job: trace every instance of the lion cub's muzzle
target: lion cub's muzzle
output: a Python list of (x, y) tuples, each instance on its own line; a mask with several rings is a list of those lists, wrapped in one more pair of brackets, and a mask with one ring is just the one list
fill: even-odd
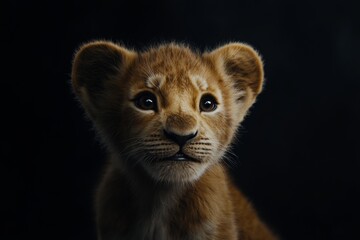
[(165, 137), (179, 145), (179, 150), (175, 155), (168, 157), (162, 160), (185, 161), (183, 160), (195, 161), (199, 161), (187, 155), (183, 152), (182, 148), (185, 144), (193, 139), (197, 136), (198, 132), (197, 130), (196, 132), (186, 135), (181, 135), (171, 132), (164, 130), (164, 133)]
[(179, 135), (175, 133), (164, 130), (164, 135), (169, 139), (173, 141), (179, 145), (181, 149), (188, 141), (189, 141), (197, 136), (198, 132), (193, 133), (186, 135)]

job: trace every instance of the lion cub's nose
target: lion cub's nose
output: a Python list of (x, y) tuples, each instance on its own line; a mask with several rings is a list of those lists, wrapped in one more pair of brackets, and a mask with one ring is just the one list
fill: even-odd
[(192, 139), (196, 136), (198, 132), (192, 133), (188, 135), (179, 135), (172, 132), (168, 132), (165, 130), (164, 129), (164, 133), (166, 137), (172, 140), (178, 144), (181, 147), (188, 141)]

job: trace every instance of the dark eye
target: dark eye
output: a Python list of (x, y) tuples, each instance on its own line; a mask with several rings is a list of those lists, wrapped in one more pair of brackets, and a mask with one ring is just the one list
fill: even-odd
[(217, 103), (215, 99), (216, 98), (209, 94), (206, 94), (201, 98), (200, 103), (200, 110), (204, 112), (210, 112), (214, 111), (217, 107)]
[(156, 98), (154, 94), (149, 92), (143, 92), (139, 94), (138, 94), (135, 99), (134, 101), (137, 108), (144, 110), (156, 110), (157, 108), (157, 103)]

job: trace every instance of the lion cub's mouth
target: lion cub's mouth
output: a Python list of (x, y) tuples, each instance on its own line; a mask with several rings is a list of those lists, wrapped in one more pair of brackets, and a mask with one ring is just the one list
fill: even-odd
[(180, 151), (175, 154), (169, 157), (167, 157), (160, 160), (165, 161), (185, 161), (200, 162), (199, 160), (189, 156), (185, 154), (181, 151)]

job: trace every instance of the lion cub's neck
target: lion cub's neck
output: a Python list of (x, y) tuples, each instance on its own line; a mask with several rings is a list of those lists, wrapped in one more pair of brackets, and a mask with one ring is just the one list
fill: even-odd
[[(208, 169), (197, 181), (190, 183), (167, 183), (157, 182), (148, 176), (142, 169), (134, 168), (125, 172), (110, 165), (108, 179), (117, 185), (116, 189), (128, 189), (123, 194), (130, 196), (127, 202), (122, 202), (123, 204), (121, 212), (128, 212), (132, 215), (123, 218), (128, 222), (121, 223), (136, 226), (136, 230), (131, 232), (136, 235), (129, 236), (129, 239), (155, 239), (159, 240), (171, 239), (175, 236), (184, 236), (180, 239), (203, 239), (207, 235), (214, 235), (216, 230), (215, 225), (219, 226), (219, 221), (227, 225), (226, 228), (231, 229), (235, 228), (235, 223), (230, 220), (234, 218), (231, 204), (228, 203), (229, 195), (227, 183), (227, 178), (223, 168), (220, 164), (216, 164)], [(119, 179), (120, 174), (123, 178)]]

